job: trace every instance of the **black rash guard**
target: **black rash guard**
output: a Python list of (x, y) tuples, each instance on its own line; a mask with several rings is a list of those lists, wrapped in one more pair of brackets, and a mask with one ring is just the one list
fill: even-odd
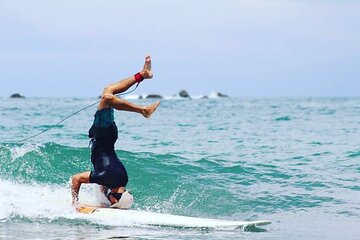
[(114, 149), (114, 145), (118, 137), (118, 130), (114, 120), (114, 108), (106, 108), (96, 111), (94, 118), (94, 122), (89, 131), (89, 138), (91, 138), (91, 161), (94, 167), (94, 171), (91, 171), (90, 176), (90, 183), (96, 183), (110, 188), (125, 187), (128, 181), (128, 177), (126, 169), (116, 154)]

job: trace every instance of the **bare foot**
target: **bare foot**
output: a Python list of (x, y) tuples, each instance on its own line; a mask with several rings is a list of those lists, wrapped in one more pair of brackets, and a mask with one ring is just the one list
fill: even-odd
[(151, 58), (148, 54), (145, 58), (145, 61), (143, 69), (140, 73), (144, 78), (145, 79), (151, 79), (153, 76), (153, 74), (151, 70)]
[(152, 117), (151, 116), (157, 109), (160, 104), (160, 101), (158, 101), (148, 106), (144, 107), (143, 113), (142, 113), (144, 117), (148, 118)]

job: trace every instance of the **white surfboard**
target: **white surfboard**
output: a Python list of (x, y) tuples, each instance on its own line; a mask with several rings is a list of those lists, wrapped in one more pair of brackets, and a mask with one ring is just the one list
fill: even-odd
[(112, 208), (93, 207), (89, 206), (84, 206), (77, 210), (79, 211), (77, 212), (91, 214), (94, 216), (105, 217), (119, 223), (119, 225), (150, 225), (172, 227), (199, 228), (244, 228), (250, 226), (261, 226), (271, 224), (271, 222), (266, 220), (258, 221), (232, 221), (228, 220), (208, 219), (204, 218), (190, 217), (175, 215), (158, 213), (134, 210), (124, 210)]

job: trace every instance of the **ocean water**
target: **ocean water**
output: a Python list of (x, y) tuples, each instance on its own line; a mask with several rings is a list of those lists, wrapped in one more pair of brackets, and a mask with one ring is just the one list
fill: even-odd
[[(47, 129), (72, 113), (98, 100), (95, 99), (49, 98), (12, 99), (0, 98), (0, 239), (115, 239), (119, 238), (144, 239), (360, 239), (360, 98), (240, 98), (183, 100), (175, 99), (163, 100), (157, 112), (149, 120), (135, 113), (116, 112), (115, 119), (119, 129), (119, 138), (116, 144), (117, 153), (127, 168), (130, 177), (128, 187), (135, 197), (134, 209), (190, 216), (235, 220), (269, 220), (273, 223), (262, 228), (229, 230), (211, 229), (189, 229), (149, 226), (121, 226), (121, 220), (116, 222), (93, 218), (89, 215), (79, 214), (72, 209), (69, 185), (71, 176), (78, 172), (91, 170), (87, 132), (92, 122), (96, 106), (83, 111), (45, 133), (23, 143), (17, 143), (22, 139)], [(81, 188), (80, 201), (95, 204), (100, 200), (97, 185), (86, 185)], [(149, 104), (150, 100), (130, 100), (138, 104)]]

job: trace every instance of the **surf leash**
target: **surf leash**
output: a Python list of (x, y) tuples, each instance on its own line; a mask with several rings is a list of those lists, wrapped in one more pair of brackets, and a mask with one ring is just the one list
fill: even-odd
[[(21, 143), (36, 137), (52, 129), (57, 126), (58, 126), (63, 122), (68, 119), (84, 110), (85, 110), (99, 103), (101, 101), (97, 101), (69, 115), (57, 123), (42, 131), (16, 142), (17, 143)], [(130, 91), (122, 93), (116, 94), (114, 95), (119, 97), (121, 96), (129, 94), (135, 91), (139, 85), (142, 80), (140, 82), (135, 76), (137, 83), (135, 87), (135, 88)]]

